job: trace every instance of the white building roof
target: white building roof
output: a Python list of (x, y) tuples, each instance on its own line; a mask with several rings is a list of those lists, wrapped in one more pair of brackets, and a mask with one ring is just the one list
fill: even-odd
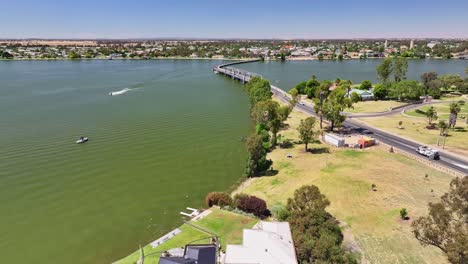
[(297, 264), (296, 256), (293, 242), (288, 222), (266, 222), (262, 221), (253, 229), (243, 229), (243, 245), (227, 245), (226, 251), (225, 262), (227, 264)]

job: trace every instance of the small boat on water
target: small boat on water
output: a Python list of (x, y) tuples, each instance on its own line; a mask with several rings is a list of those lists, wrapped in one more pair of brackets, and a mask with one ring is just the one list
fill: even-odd
[(126, 88), (119, 91), (111, 92), (110, 91), (109, 95), (114, 96), (123, 94), (131, 90), (128, 88)]
[(86, 143), (88, 140), (88, 138), (86, 137), (81, 137), (75, 142), (78, 144)]

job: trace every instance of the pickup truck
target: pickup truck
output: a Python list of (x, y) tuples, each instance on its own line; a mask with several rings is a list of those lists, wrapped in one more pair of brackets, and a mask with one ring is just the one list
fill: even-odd
[(432, 149), (427, 147), (428, 146), (419, 146), (416, 150), (417, 153), (426, 157), (433, 160), (438, 159), (440, 158), (439, 153), (439, 151), (437, 150)]

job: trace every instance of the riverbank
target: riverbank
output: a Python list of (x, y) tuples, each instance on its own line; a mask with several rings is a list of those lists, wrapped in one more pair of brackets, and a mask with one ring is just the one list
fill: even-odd
[(88, 61), (111, 60), (116, 60), (123, 61), (127, 60), (131, 61), (148, 60), (215, 60), (240, 61), (253, 59), (251, 58), (201, 58), (179, 57), (166, 57), (144, 58), (114, 58), (110, 59), (105, 57), (99, 58), (81, 58), (77, 59), (63, 58), (34, 58), (28, 59), (30, 58), (15, 59), (17, 58), (11, 59), (6, 59), (0, 58), (0, 61)]
[(142, 248), (142, 250), (138, 250), (126, 257), (114, 263), (117, 264), (133, 264), (137, 262), (143, 252), (145, 264), (157, 264), (159, 260), (161, 253), (167, 250), (182, 248), (187, 244), (192, 243), (200, 244), (203, 243), (210, 243), (209, 238), (214, 235), (218, 236), (221, 244), (222, 250), (225, 250), (227, 244), (241, 244), (243, 229), (247, 228), (252, 228), (259, 220), (255, 218), (216, 208), (211, 208), (203, 213), (209, 213), (199, 220), (193, 219), (179, 227), (180, 233), (177, 234), (159, 245), (155, 246), (150, 243)]
[[(66, 58), (16, 58), (10, 59), (0, 58), (0, 61), (69, 61), (77, 61), (84, 60), (82, 61), (103, 60), (166, 60), (215, 60), (238, 61), (257, 59), (260, 59), (257, 57), (233, 58), (226, 58), (194, 57), (179, 57), (163, 57), (141, 58), (115, 58), (109, 59), (108, 57), (90, 58), (80, 58), (76, 59)], [(362, 61), (366, 59), (356, 58), (345, 58), (341, 60), (329, 58), (324, 58), (321, 60), (315, 57), (287, 57), (285, 61), (344, 61), (355, 60)], [(413, 60), (459, 60), (456, 58), (452, 58), (448, 59), (444, 58), (407, 58)], [(265, 61), (280, 61), (280, 59), (265, 59)], [(372, 60), (384, 59), (382, 58), (366, 58)]]
[[(356, 150), (336, 148), (317, 142), (311, 145), (312, 153), (304, 151), (304, 145), (296, 144), (286, 149), (277, 148), (267, 156), (273, 160), (273, 169), (279, 171), (276, 175), (268, 177), (251, 178), (244, 182), (234, 193), (245, 193), (257, 196), (265, 200), (270, 208), (275, 205), (284, 204), (297, 188), (303, 185), (315, 184), (331, 201), (330, 212), (340, 220), (345, 233), (350, 232), (358, 243), (350, 241), (344, 245), (350, 248), (361, 248), (364, 259), (372, 263), (447, 263), (445, 256), (441, 251), (433, 247), (422, 247), (411, 232), (411, 220), (427, 213), (427, 203), (437, 201), (440, 196), (448, 190), (449, 183), (454, 177), (435, 170), (416, 161), (396, 153), (389, 153), (387, 147), (379, 146), (364, 150)], [(293, 111), (287, 121), (288, 127), (279, 132), (283, 138), (288, 138), (294, 142), (298, 141), (297, 125), (308, 116), (298, 111)], [(400, 221), (399, 211), (402, 207), (409, 211), (410, 221)], [(372, 191), (371, 184), (376, 184), (376, 191)], [(286, 158), (289, 153), (293, 158)]]

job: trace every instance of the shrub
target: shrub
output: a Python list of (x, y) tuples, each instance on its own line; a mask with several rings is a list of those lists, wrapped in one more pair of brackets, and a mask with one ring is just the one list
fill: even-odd
[(251, 213), (260, 218), (264, 218), (270, 216), (270, 213), (268, 209), (265, 201), (255, 196), (250, 196), (243, 194), (239, 194), (234, 197), (234, 203), (237, 208), (247, 213)]
[(372, 84), (369, 80), (365, 80), (361, 83), (360, 88), (362, 90), (370, 90), (368, 89), (372, 88)]
[(408, 212), (407, 212), (406, 208), (402, 208), (399, 213), (400, 213), (400, 215), (401, 219), (406, 220), (408, 216)]
[(281, 221), (286, 221), (290, 215), (290, 213), (286, 208), (284, 205), (278, 204), (276, 205), (274, 205), (271, 210), (272, 215), (278, 220)]
[(208, 207), (212, 207), (214, 205), (220, 206), (220, 207), (232, 205), (233, 201), (229, 194), (228, 194), (224, 192), (210, 192), (205, 198), (205, 202)]
[(362, 101), (362, 97), (356, 92), (352, 92), (354, 93), (351, 93), (351, 101), (354, 103), (358, 103), (356, 102)]
[(379, 85), (375, 87), (373, 92), (376, 100), (382, 100), (386, 98), (388, 94), (388, 90), (385, 86), (381, 85)]

